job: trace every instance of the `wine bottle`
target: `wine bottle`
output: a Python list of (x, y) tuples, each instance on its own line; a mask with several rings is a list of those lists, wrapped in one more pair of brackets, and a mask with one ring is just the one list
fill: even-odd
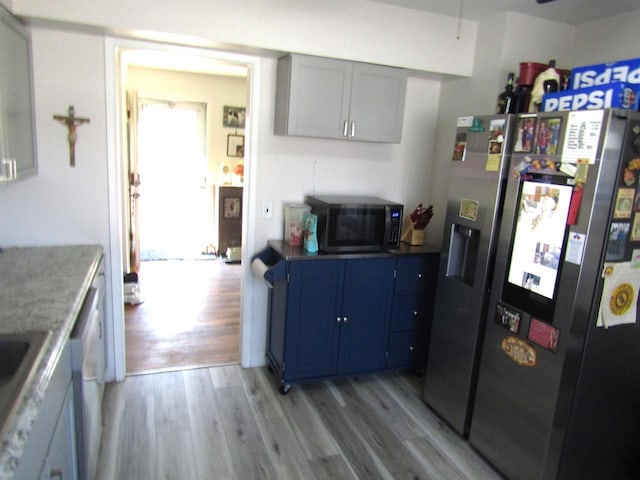
[(517, 113), (518, 107), (518, 95), (514, 91), (514, 73), (509, 73), (507, 83), (504, 91), (500, 93), (497, 100), (497, 104), (496, 113), (500, 114), (511, 113)]

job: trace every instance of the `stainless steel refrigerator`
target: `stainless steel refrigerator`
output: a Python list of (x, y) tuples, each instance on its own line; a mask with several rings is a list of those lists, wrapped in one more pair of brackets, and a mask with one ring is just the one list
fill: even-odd
[(515, 115), (488, 116), (459, 117), (453, 149), (451, 171), (443, 241), (427, 365), (425, 372), (423, 399), (462, 435), (467, 436), (476, 382), (476, 378), (497, 241), (497, 235), (506, 183), (510, 149), (514, 132)]
[[(517, 115), (487, 314), (468, 442), (510, 479), (640, 479), (640, 326), (636, 323), (640, 277), (640, 118), (636, 112), (612, 110)], [(449, 359), (459, 354), (452, 348)], [(432, 347), (439, 340), (432, 334)], [(427, 365), (427, 380), (432, 366)]]

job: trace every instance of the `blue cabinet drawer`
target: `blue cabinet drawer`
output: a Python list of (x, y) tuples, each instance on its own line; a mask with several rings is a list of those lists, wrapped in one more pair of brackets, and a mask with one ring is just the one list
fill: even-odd
[(428, 331), (421, 330), (391, 333), (389, 337), (389, 341), (387, 363), (387, 368), (423, 368), (426, 364), (428, 345)]
[(439, 258), (437, 254), (414, 257), (401, 258), (397, 260), (397, 265), (395, 287), (395, 295), (409, 295), (435, 291)]
[(433, 307), (433, 295), (425, 294), (420, 295), (411, 295), (395, 297), (393, 301), (391, 325), (391, 332), (399, 331), (428, 328), (432, 319)]

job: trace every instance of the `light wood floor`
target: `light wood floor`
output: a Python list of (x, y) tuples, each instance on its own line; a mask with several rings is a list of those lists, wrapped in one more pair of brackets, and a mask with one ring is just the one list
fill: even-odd
[(239, 264), (228, 264), (219, 259), (212, 260), (158, 261), (142, 262), (139, 274), (139, 282), (143, 304), (125, 306), (126, 361), (128, 374), (163, 371), (196, 367), (222, 365), (239, 362), (240, 356), (239, 337), (241, 268)]
[(289, 394), (281, 396), (271, 373), (265, 368), (243, 369), (237, 365), (126, 377), (126, 381), (107, 385), (104, 406), (106, 428), (103, 435), (98, 480), (166, 480), (341, 479), (378, 479), (489, 480), (501, 478), (464, 441), (437, 418), (420, 399), (421, 385), (418, 378), (410, 374), (386, 373), (293, 386)]

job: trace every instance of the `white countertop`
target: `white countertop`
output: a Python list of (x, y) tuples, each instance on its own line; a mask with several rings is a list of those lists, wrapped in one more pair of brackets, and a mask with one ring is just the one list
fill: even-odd
[(0, 480), (11, 478), (27, 441), (34, 421), (38, 414), (41, 401), (63, 348), (70, 334), (84, 299), (103, 254), (102, 246), (81, 246), (14, 248), (3, 249), (0, 254), (0, 333), (13, 333), (37, 330), (51, 332), (43, 348), (44, 352), (35, 368), (35, 373), (26, 386), (13, 415), (7, 421), (0, 443)]

